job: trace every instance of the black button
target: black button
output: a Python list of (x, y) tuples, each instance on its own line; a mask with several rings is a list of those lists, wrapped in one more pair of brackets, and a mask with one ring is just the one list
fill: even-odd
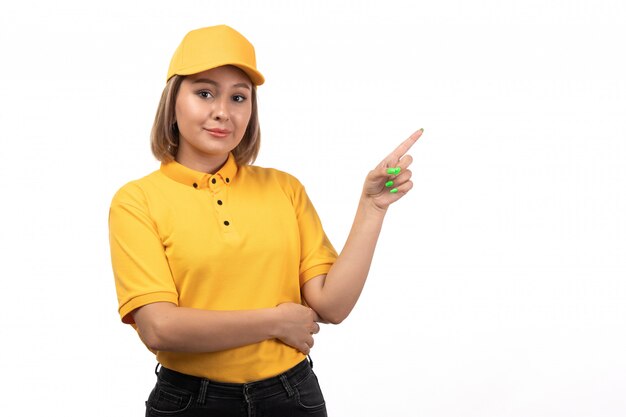
[(193, 187), (196, 188), (198, 187), (198, 184), (197, 183), (193, 183)]
[(228, 221), (224, 221), (224, 225), (228, 226), (230, 223)]
[(214, 178), (210, 181), (214, 184), (216, 183), (216, 179)]
[(217, 204), (220, 205), (224, 204), (223, 203), (222, 200), (217, 200)]
[(229, 183), (230, 179), (229, 181), (229, 178), (227, 178), (225, 179), (226, 183)]

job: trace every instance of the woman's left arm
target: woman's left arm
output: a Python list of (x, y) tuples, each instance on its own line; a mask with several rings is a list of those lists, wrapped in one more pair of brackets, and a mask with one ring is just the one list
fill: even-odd
[(422, 134), (423, 128), (412, 135), (390, 154), (373, 170), (367, 176), (351, 230), (341, 253), (327, 274), (318, 276), (307, 281), (302, 288), (302, 294), (307, 304), (325, 321), (336, 324), (342, 322), (349, 314), (355, 305), (362, 291), (369, 271), (375, 248), (386, 212), (389, 206), (407, 194), (412, 187), (411, 172), (408, 168), (412, 161), (411, 156), (405, 154)]

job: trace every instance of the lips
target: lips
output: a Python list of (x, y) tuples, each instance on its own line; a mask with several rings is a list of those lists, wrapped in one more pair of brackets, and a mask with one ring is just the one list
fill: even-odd
[(230, 130), (217, 128), (213, 128), (209, 129), (204, 129), (210, 134), (215, 137), (223, 138), (224, 137), (228, 136), (231, 132)]

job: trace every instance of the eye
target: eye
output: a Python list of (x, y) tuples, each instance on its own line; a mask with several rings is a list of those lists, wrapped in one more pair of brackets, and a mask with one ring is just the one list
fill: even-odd
[(237, 102), (238, 103), (243, 103), (247, 98), (245, 96), (237, 94), (232, 97), (233, 101)]
[(204, 99), (213, 97), (212, 93), (210, 91), (206, 90), (202, 90), (197, 92), (197, 95)]

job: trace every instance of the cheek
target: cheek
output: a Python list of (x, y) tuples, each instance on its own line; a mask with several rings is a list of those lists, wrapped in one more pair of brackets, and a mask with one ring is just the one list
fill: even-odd
[(175, 117), (180, 128), (182, 127), (184, 130), (184, 126), (195, 121), (199, 119), (199, 112), (197, 106), (194, 106), (190, 103), (184, 100), (180, 100), (176, 102), (175, 111)]
[(183, 122), (184, 122), (186, 112), (185, 111), (184, 106), (180, 99), (176, 101), (175, 108), (175, 119), (179, 125)]
[(242, 112), (238, 114), (238, 127), (243, 130), (244, 130), (244, 132), (247, 127), (251, 117), (251, 109), (247, 109), (246, 111), (242, 111)]

